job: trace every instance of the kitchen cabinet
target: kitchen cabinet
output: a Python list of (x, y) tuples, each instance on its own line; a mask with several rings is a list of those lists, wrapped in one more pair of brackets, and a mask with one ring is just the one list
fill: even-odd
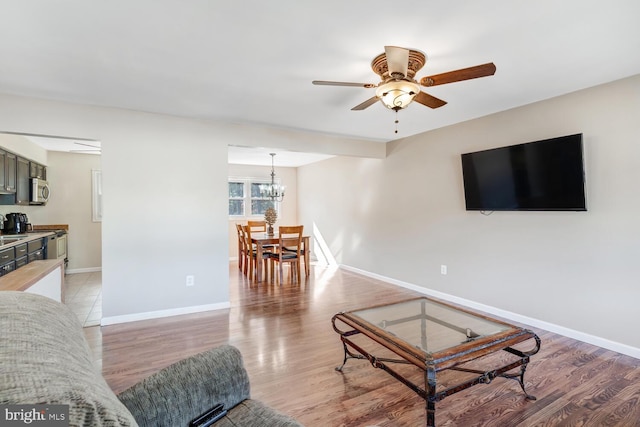
[(36, 260), (44, 260), (46, 257), (46, 247), (47, 237), (41, 237), (9, 247), (0, 250), (0, 276), (3, 276), (28, 264)]
[(16, 178), (16, 191), (15, 204), (20, 205), (29, 205), (30, 199), (30, 165), (30, 161), (21, 157), (17, 157)]
[(15, 256), (16, 258), (20, 258), (27, 255), (28, 253), (28, 248), (26, 243), (21, 243), (23, 244), (16, 245), (15, 248)]
[(45, 259), (45, 253), (44, 249), (45, 245), (45, 239), (38, 239), (27, 242), (28, 262), (31, 262), (37, 260), (41, 260)]
[(16, 189), (16, 175), (17, 161), (17, 157), (14, 153), (6, 152), (5, 169), (5, 178), (6, 176), (5, 187), (6, 191), (10, 193), (15, 193)]
[(28, 263), (28, 247), (26, 243), (24, 243), (15, 246), (15, 264), (16, 262), (15, 268), (17, 269), (21, 267), (22, 267)]
[(14, 154), (0, 149), (0, 193), (9, 194), (15, 193), (16, 189), (16, 170), (17, 156)]
[(32, 178), (36, 178), (46, 180), (46, 166), (43, 165), (36, 162), (30, 161), (29, 170), (29, 177)]
[(0, 150), (0, 193), (4, 193), (5, 192), (6, 182), (6, 174), (5, 172), (6, 168), (5, 166), (6, 162), (6, 158), (7, 152), (3, 150)]
[[(19, 156), (1, 147), (0, 148), (0, 205), (30, 205), (31, 195), (31, 178), (39, 178), (43, 183), (46, 179), (47, 170), (46, 166), (41, 164)], [(42, 203), (33, 203), (36, 205)]]
[(4, 276), (10, 272), (15, 270), (15, 247), (10, 247), (0, 251), (0, 276)]
[(24, 256), (20, 258), (16, 257), (15, 262), (15, 268), (16, 270), (28, 264), (28, 257), (26, 256)]

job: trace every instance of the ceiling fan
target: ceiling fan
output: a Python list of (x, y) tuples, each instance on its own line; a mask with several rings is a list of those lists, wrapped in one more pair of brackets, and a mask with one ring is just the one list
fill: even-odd
[(327, 81), (313, 80), (314, 85), (346, 86), (370, 88), (377, 88), (374, 96), (352, 108), (353, 111), (364, 110), (378, 101), (382, 102), (386, 107), (397, 112), (405, 108), (413, 101), (434, 109), (444, 106), (447, 102), (421, 91), (420, 85), (428, 87), (494, 75), (496, 68), (493, 62), (430, 76), (422, 77), (419, 82), (415, 80), (415, 74), (426, 64), (426, 55), (420, 51), (394, 46), (385, 46), (385, 52), (374, 58), (371, 64), (373, 71), (380, 76), (381, 80), (378, 84), (368, 83), (358, 83)]

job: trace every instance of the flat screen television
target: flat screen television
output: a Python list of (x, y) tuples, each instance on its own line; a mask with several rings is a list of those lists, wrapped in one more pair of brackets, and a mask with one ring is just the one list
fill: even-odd
[(577, 134), (476, 152), (461, 154), (466, 210), (493, 211), (586, 211), (582, 134)]

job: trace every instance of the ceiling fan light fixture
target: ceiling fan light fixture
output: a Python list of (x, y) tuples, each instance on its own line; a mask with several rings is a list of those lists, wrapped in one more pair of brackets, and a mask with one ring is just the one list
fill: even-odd
[(381, 84), (380, 84), (376, 90), (376, 95), (387, 108), (397, 111), (406, 108), (413, 100), (416, 95), (420, 92), (420, 88), (417, 83), (405, 80), (391, 80)]

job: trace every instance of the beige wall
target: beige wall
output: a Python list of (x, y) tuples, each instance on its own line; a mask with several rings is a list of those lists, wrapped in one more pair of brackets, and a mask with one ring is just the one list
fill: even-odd
[(72, 272), (101, 269), (102, 262), (102, 251), (101, 222), (92, 222), (92, 170), (101, 170), (101, 157), (96, 155), (54, 152), (49, 152), (48, 180), (50, 183), (52, 195), (46, 206), (49, 223), (56, 224), (60, 223), (69, 224), (68, 249), (69, 264), (68, 269)]
[[(275, 167), (276, 178), (280, 180), (280, 184), (286, 186), (285, 197), (280, 205), (280, 212), (276, 223), (273, 227), (277, 230), (278, 225), (297, 225), (297, 172), (296, 168), (282, 167)], [(243, 165), (236, 165), (230, 164), (228, 171), (230, 177), (243, 178), (259, 178), (270, 179), (271, 167)], [(236, 227), (237, 223), (246, 224), (246, 220), (264, 220), (263, 216), (256, 217), (229, 218), (229, 259), (236, 259), (238, 256), (237, 251), (238, 249)]]
[[(640, 337), (635, 328), (640, 322), (640, 285), (640, 233), (638, 185), (640, 181), (640, 75), (631, 78), (393, 142), (388, 145), (388, 157), (382, 160), (341, 157), (298, 168), (299, 218), (306, 228), (315, 226), (339, 264), (408, 285), (475, 302), (553, 325), (559, 332), (565, 328), (573, 333), (616, 343), (640, 356)], [(588, 212), (495, 212), (489, 216), (465, 211), (460, 157), (462, 153), (575, 133), (584, 133)], [(448, 265), (448, 275), (440, 275), (440, 267)]]

